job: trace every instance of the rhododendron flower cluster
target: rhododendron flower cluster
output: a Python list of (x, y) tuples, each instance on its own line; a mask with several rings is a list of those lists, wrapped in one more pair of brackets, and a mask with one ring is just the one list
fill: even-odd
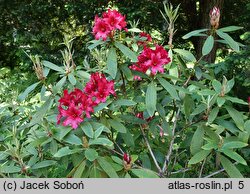
[(62, 118), (64, 119), (63, 126), (70, 126), (74, 129), (76, 129), (80, 123), (84, 121), (84, 116), (90, 119), (90, 114), (94, 112), (93, 108), (101, 102), (105, 102), (107, 98), (110, 94), (116, 95), (114, 88), (114, 81), (108, 81), (104, 75), (99, 73), (92, 73), (90, 80), (86, 85), (86, 87), (82, 90), (76, 88), (73, 92), (68, 93), (68, 90), (64, 90), (64, 95), (59, 100), (59, 104), (58, 109), (59, 113), (57, 117), (57, 124), (60, 124)]
[(127, 24), (125, 20), (125, 16), (124, 16), (116, 10), (110, 10), (109, 8), (108, 12), (104, 12), (102, 15), (102, 18), (95, 16), (93, 31), (93, 33), (95, 37), (95, 39), (99, 40), (101, 38), (105, 41), (107, 38), (113, 36), (113, 32), (116, 30), (120, 30), (121, 31), (123, 29), (127, 31), (127, 27), (126, 29)]
[(85, 88), (84, 91), (92, 100), (95, 104), (97, 104), (101, 102), (105, 102), (108, 96), (111, 94), (115, 96), (114, 83), (114, 81), (109, 81), (106, 79), (104, 74), (96, 73), (95, 73), (91, 75), (91, 78), (89, 82), (87, 83)]
[(143, 41), (138, 41), (137, 44), (140, 45), (146, 46), (148, 42), (152, 42), (152, 36), (151, 38), (150, 34), (148, 34), (145, 32), (141, 32), (139, 35), (140, 38), (144, 38), (143, 37), (147, 39)]
[[(157, 72), (164, 73), (164, 65), (168, 64), (170, 61), (170, 57), (169, 59), (168, 53), (162, 46), (156, 45), (156, 47), (154, 50), (150, 48), (146, 47), (144, 47), (144, 49), (140, 55), (138, 57), (138, 61), (137, 63), (130, 66), (130, 69), (141, 72), (146, 73), (149, 69), (152, 75), (157, 75)], [(137, 79), (141, 79), (138, 76), (134, 78)]]

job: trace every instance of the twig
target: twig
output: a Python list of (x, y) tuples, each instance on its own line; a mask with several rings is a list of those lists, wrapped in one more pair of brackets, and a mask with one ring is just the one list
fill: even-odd
[[(203, 177), (204, 178), (209, 178), (215, 175), (225, 171), (225, 169), (223, 168), (207, 176)], [(236, 162), (235, 162), (234, 165), (238, 163)]]
[(184, 168), (177, 171), (169, 173), (172, 175), (173, 174), (183, 173), (190, 170), (190, 168)]
[(205, 158), (202, 164), (199, 174), (199, 178), (201, 178), (204, 166), (206, 162), (206, 158)]
[(118, 148), (122, 154), (123, 156), (124, 152), (118, 144), (114, 141), (115, 144)]
[(203, 177), (204, 178), (209, 178), (224, 171), (225, 171), (224, 167), (223, 169), (220, 169), (220, 170), (213, 173), (207, 176)]
[(153, 153), (150, 145), (143, 129), (141, 126), (140, 124), (140, 126), (142, 133), (143, 136), (149, 151), (152, 158), (157, 168), (160, 175), (162, 174), (162, 171)]
[(181, 108), (179, 107), (176, 114), (174, 123), (172, 131), (172, 139), (170, 143), (168, 151), (165, 157), (165, 160), (164, 165), (162, 169), (163, 174), (167, 169), (170, 159), (170, 158), (172, 154), (173, 146), (175, 138), (175, 130), (177, 125), (178, 117), (179, 119), (180, 110)]

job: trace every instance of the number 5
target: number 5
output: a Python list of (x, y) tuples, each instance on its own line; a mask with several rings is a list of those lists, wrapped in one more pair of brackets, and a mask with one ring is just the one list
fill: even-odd
[(239, 189), (243, 189), (244, 187), (244, 181), (239, 181), (238, 186)]

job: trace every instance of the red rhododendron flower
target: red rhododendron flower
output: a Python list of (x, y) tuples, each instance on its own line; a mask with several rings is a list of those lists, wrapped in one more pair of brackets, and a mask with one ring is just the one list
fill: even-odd
[(64, 118), (63, 125), (64, 126), (70, 126), (75, 129), (77, 128), (80, 123), (85, 119), (83, 119), (84, 113), (89, 119), (90, 117), (90, 113), (95, 111), (93, 109), (94, 104), (93, 104), (92, 100), (87, 97), (82, 90), (76, 88), (75, 90), (70, 93), (69, 94), (67, 90), (64, 90), (64, 96), (59, 99), (59, 105), (58, 107), (59, 113), (57, 117), (57, 121), (58, 125), (60, 123), (62, 118)]
[(138, 43), (136, 44), (140, 45), (144, 45), (145, 46), (148, 42), (152, 42), (152, 37), (150, 36), (151, 35), (144, 32), (141, 32), (140, 34), (140, 38), (144, 37), (145, 38), (147, 39), (143, 41), (138, 41)]
[(70, 126), (75, 129), (76, 129), (81, 122), (84, 121), (84, 116), (90, 119), (90, 113), (94, 112), (93, 108), (101, 102), (105, 102), (107, 98), (110, 94), (116, 95), (114, 88), (114, 81), (108, 81), (104, 75), (97, 72), (92, 74), (90, 81), (86, 85), (84, 91), (76, 88), (70, 93), (66, 90), (64, 90), (64, 95), (59, 100), (59, 104), (58, 109), (59, 113), (57, 117), (57, 124), (61, 123), (61, 119), (64, 119), (63, 126)]
[(108, 36), (113, 36), (113, 32), (118, 29), (118, 30), (122, 30), (123, 28), (126, 32), (127, 30), (126, 26), (127, 24), (125, 20), (125, 16), (124, 16), (116, 10), (110, 10), (109, 8), (108, 12), (104, 12), (102, 15), (102, 18), (95, 16), (93, 31), (93, 33), (95, 37), (96, 40), (99, 40), (101, 37), (104, 41), (106, 40)]
[(112, 30), (110, 25), (103, 19), (98, 17), (97, 15), (95, 18), (95, 23), (93, 29), (93, 34), (95, 35), (95, 39), (99, 40), (101, 37), (104, 41), (106, 40), (108, 35), (110, 34), (111, 30)]
[(124, 16), (116, 10), (110, 10), (109, 8), (108, 12), (104, 12), (102, 16), (103, 16), (103, 19), (109, 26), (110, 24), (111, 30), (116, 30), (116, 29), (120, 30), (124, 29), (127, 30), (126, 27), (127, 24), (125, 20), (125, 16)]
[(105, 102), (107, 98), (110, 94), (115, 95), (116, 95), (114, 88), (114, 81), (108, 81), (105, 76), (106, 75), (97, 72), (92, 74), (90, 80), (86, 85), (84, 92), (92, 99), (95, 104), (97, 104), (101, 102)]
[(162, 46), (156, 45), (156, 47), (154, 51), (153, 49), (146, 47), (144, 47), (144, 49), (140, 55), (138, 57), (138, 62), (129, 67), (133, 70), (138, 71), (145, 73), (146, 73), (149, 69), (152, 75), (157, 75), (157, 72), (164, 73), (164, 65), (168, 64), (170, 61), (170, 59), (167, 52)]

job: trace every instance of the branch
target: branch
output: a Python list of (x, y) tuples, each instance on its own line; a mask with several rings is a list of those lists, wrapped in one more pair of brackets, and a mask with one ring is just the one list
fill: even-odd
[(171, 174), (174, 174), (183, 173), (188, 171), (192, 169), (189, 168), (184, 168), (177, 171), (169, 173)]
[(172, 131), (172, 139), (170, 143), (168, 151), (165, 157), (165, 160), (164, 165), (162, 169), (163, 174), (167, 169), (170, 159), (170, 158), (172, 154), (173, 146), (175, 138), (175, 130), (177, 125), (178, 117), (179, 119), (180, 110), (181, 108), (179, 107), (176, 114), (174, 123)]
[[(209, 178), (215, 175), (225, 171), (225, 169), (223, 168), (207, 176), (203, 177), (204, 178)], [(236, 162), (235, 162), (234, 165), (238, 163)]]
[(162, 174), (162, 171), (153, 153), (150, 145), (143, 129), (141, 126), (140, 124), (140, 126), (142, 133), (143, 136), (149, 151), (152, 158), (157, 168), (160, 175)]
[(202, 164), (199, 174), (199, 178), (201, 178), (204, 166), (206, 162), (206, 158), (205, 158)]

